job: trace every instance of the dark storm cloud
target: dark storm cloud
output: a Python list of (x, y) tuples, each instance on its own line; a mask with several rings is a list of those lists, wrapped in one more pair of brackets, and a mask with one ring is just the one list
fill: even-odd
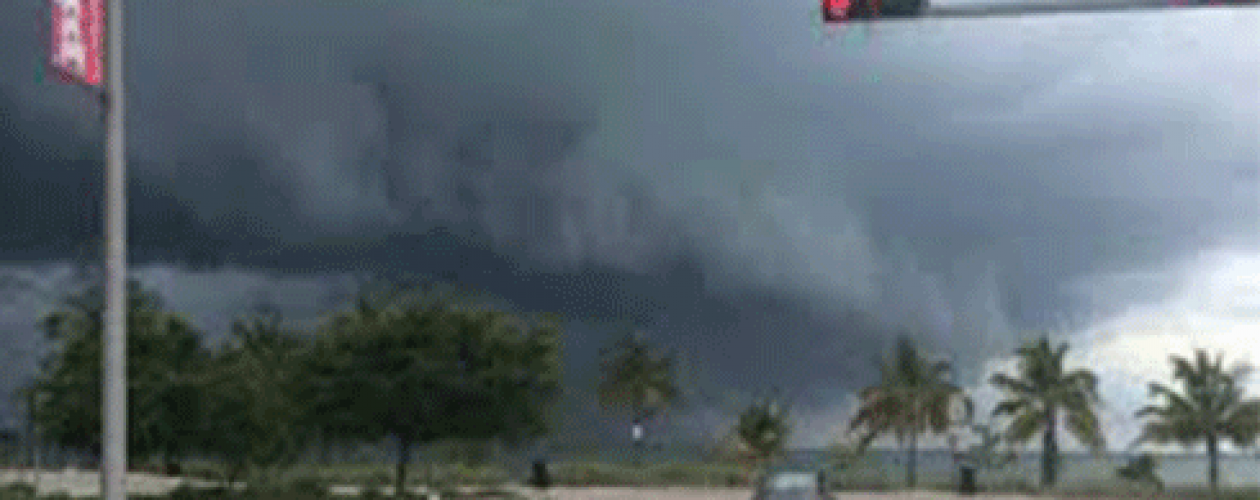
[[(422, 2), (366, 6), (233, 1), (148, 3), (129, 12), (132, 253), (138, 263), (228, 264), (296, 276), (357, 271), (423, 273), (482, 286), (526, 309), (555, 310), (577, 318), (626, 318), (651, 327), (663, 342), (704, 356), (714, 381), (752, 389), (778, 384), (811, 389), (849, 388), (870, 379), (869, 359), (897, 329), (908, 329), (955, 355), (968, 371), (992, 354), (1009, 350), (1018, 329), (1052, 324), (1078, 306), (1060, 288), (1076, 276), (1163, 263), (1257, 228), (1256, 184), (1237, 180), (1257, 164), (1257, 46), (1246, 42), (1258, 19), (1252, 11), (1181, 13), (1175, 26), (1162, 14), (889, 24), (873, 27), (865, 45), (821, 47), (810, 32), (811, 2), (764, 2), (722, 10), (698, 1), (662, 8), (628, 2)], [(29, 263), (67, 258), (96, 230), (100, 127), (72, 89), (36, 85), (30, 77), (33, 1), (0, 6), (0, 27), (19, 41), (0, 47), (4, 224), (3, 261)], [(595, 351), (589, 341), (570, 354), (575, 362)], [(324, 291), (293, 292), (320, 302)]]

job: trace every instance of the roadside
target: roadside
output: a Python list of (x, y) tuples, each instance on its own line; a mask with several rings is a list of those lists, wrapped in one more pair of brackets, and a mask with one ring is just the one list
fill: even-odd
[[(751, 489), (736, 487), (552, 487), (543, 492), (525, 486), (508, 486), (501, 489), (531, 500), (746, 500), (751, 497)], [(38, 495), (62, 493), (75, 498), (99, 496), (99, 471), (68, 469), (40, 472), (38, 479)], [(964, 496), (943, 492), (858, 492), (846, 491), (836, 496), (848, 500), (963, 500), (1031, 500), (1053, 498), (1013, 494), (983, 494)], [(127, 494), (138, 496), (164, 496), (182, 485), (197, 488), (212, 488), (220, 486), (219, 482), (193, 478), (164, 476), (148, 473), (130, 473), (127, 478)], [(30, 469), (0, 469), (0, 487), (16, 484), (30, 484), (32, 477)], [(366, 487), (353, 485), (336, 485), (329, 488), (333, 496), (358, 496)], [(438, 500), (437, 493), (423, 487), (414, 487), (409, 491), (423, 499)], [(386, 496), (393, 495), (393, 487), (374, 488)], [(1078, 499), (1104, 497), (1073, 496)], [(245, 483), (236, 483), (235, 488), (243, 488)], [(473, 488), (460, 488), (471, 493)]]

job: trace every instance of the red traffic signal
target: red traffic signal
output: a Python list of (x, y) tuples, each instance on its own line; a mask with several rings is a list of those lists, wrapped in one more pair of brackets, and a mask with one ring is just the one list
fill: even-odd
[(848, 18), (851, 5), (851, 0), (822, 0), (821, 5), (822, 11), (822, 15), (824, 22), (832, 23), (844, 21)]
[(867, 19), (879, 17), (882, 10), (882, 0), (822, 0), (821, 4), (823, 21), (827, 23), (837, 23), (855, 19)]

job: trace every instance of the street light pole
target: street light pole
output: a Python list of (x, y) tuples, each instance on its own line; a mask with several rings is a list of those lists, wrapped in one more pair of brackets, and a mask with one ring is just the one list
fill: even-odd
[(104, 500), (125, 500), (126, 448), (126, 317), (127, 290), (126, 285), (127, 266), (126, 255), (126, 175), (125, 140), (124, 41), (123, 34), (125, 13), (123, 0), (108, 0), (106, 38), (106, 88), (105, 99), (107, 116), (105, 182), (105, 235), (106, 239), (104, 340), (103, 361), (103, 459), (101, 463), (102, 492)]
[(38, 493), (39, 487), (39, 470), (40, 466), (39, 447), (39, 442), (36, 431), (35, 412), (36, 399), (34, 390), (31, 390), (27, 400), (27, 414), (28, 420), (27, 439), (29, 440), (31, 469), (32, 475), (32, 485)]

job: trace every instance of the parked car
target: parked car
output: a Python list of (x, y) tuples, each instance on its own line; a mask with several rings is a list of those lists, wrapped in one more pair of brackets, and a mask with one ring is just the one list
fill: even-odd
[(757, 482), (755, 491), (752, 500), (834, 500), (827, 490), (827, 484), (824, 476), (821, 472), (801, 469), (783, 470), (771, 472), (765, 475)]

